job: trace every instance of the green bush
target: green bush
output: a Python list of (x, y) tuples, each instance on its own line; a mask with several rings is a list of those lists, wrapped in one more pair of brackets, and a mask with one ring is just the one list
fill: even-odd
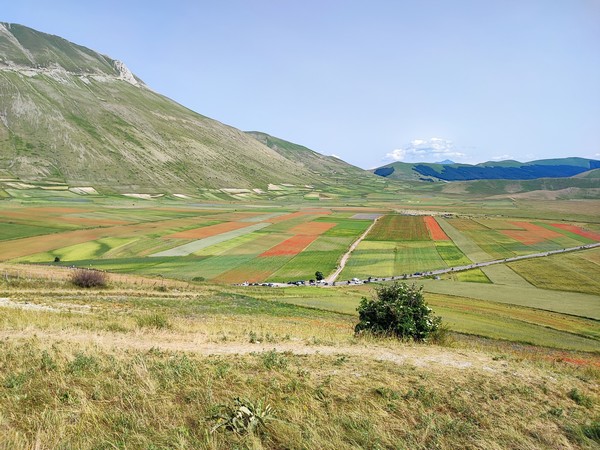
[(391, 335), (403, 339), (412, 339), (416, 341), (424, 341), (438, 330), (441, 325), (441, 318), (434, 315), (432, 311), (427, 305), (422, 293), (422, 287), (409, 286), (405, 283), (395, 283), (375, 288), (376, 298), (370, 299), (363, 297), (358, 308), (359, 316), (359, 322), (355, 328), (355, 333), (359, 334), (367, 332), (377, 335)]

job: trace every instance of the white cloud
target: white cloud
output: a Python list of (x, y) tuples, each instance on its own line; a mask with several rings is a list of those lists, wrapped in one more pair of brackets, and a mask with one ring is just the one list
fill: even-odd
[(436, 137), (428, 139), (414, 139), (409, 144), (402, 148), (396, 149), (384, 156), (386, 160), (413, 162), (436, 162), (447, 159), (464, 159), (467, 155), (457, 150), (452, 141), (445, 139)]
[(330, 156), (338, 159), (341, 159), (340, 156), (339, 156), (335, 154), (331, 154)]

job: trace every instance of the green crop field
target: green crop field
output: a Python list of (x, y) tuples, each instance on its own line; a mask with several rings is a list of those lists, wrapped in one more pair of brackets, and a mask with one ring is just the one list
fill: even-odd
[(423, 216), (386, 215), (380, 219), (370, 232), (366, 239), (373, 241), (395, 241), (399, 240), (408, 241), (415, 240), (420, 241), (429, 239), (429, 233), (423, 220)]
[(509, 266), (531, 284), (540, 288), (600, 295), (600, 249), (593, 249), (580, 252), (554, 255), (540, 259), (535, 259), (510, 263)]
[(37, 226), (11, 222), (0, 222), (0, 241), (7, 240), (16, 239), (30, 236), (34, 236), (48, 234), (59, 231), (57, 228)]

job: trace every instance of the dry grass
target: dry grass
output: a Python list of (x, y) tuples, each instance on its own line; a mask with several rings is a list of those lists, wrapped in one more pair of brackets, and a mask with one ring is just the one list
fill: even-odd
[[(491, 371), (438, 365), (420, 367), (406, 362), (382, 361), (342, 352), (330, 355), (298, 355), (291, 352), (269, 351), (243, 355), (199, 355), (192, 352), (106, 348), (96, 345), (45, 341), (31, 338), (5, 342), (0, 347), (2, 374), (0, 404), (1, 446), (8, 448), (199, 448), (315, 448), (332, 449), (355, 448), (593, 448), (594, 442), (576, 433), (599, 413), (597, 383), (582, 371), (576, 374), (523, 361), (488, 357)], [(223, 428), (213, 432), (221, 405), (231, 405), (237, 397), (271, 406), (274, 417), (255, 433), (236, 433)]]
[[(20, 449), (41, 448), (189, 448), (212, 449), (247, 448), (446, 448), (593, 448), (598, 444), (587, 436), (600, 416), (598, 356), (459, 337), (449, 346), (405, 344), (389, 339), (353, 338), (353, 317), (268, 301), (229, 292), (220, 287), (176, 285), (162, 291), (149, 284), (138, 284), (139, 276), (103, 290), (76, 290), (65, 281), (29, 278), (23, 286), (9, 286), (10, 297), (22, 307), (0, 309), (0, 448)], [(264, 423), (248, 434), (218, 426), (217, 415), (235, 411), (236, 398), (257, 414), (264, 414)], [(54, 312), (27, 309), (33, 303), (51, 306)]]

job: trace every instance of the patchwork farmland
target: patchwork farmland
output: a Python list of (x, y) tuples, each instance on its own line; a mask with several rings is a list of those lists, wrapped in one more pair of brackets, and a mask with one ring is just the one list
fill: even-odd
[(341, 274), (342, 279), (377, 277), (387, 277), (433, 270), (468, 264), (472, 263), (451, 240), (439, 225), (435, 218), (430, 216), (411, 216), (395, 214), (390, 214), (380, 219), (370, 232), (353, 253), (346, 267)]
[[(230, 286), (241, 283), (283, 283), (314, 278), (316, 270), (327, 276), (335, 272), (342, 258), (357, 239), (373, 226), (349, 257), (336, 283), (348, 287), (347, 280), (399, 276), (560, 249), (580, 246), (600, 240), (597, 224), (535, 219), (446, 214), (403, 215), (389, 208), (278, 206), (176, 203), (155, 201), (140, 205), (111, 200), (78, 205), (28, 204), (7, 203), (0, 218), (0, 259), (10, 264), (27, 264), (29, 268), (72, 266), (99, 269), (121, 274), (142, 275), (157, 280), (175, 279), (194, 284), (227, 285), (227, 289), (240, 289), (240, 294), (253, 291)], [(432, 304), (454, 330), (501, 339), (522, 340), (534, 330), (536, 335), (528, 340), (540, 345), (589, 350), (597, 346), (598, 335), (592, 332), (600, 315), (597, 303), (600, 248), (443, 274), (440, 280), (420, 280)], [(316, 290), (302, 294), (304, 288), (276, 289), (268, 297), (283, 302), (353, 314), (360, 297), (369, 293), (369, 286), (357, 286), (354, 294), (349, 287)]]
[[(338, 208), (303, 208), (283, 210), (230, 208), (220, 205), (200, 208), (164, 206), (137, 208), (94, 207), (88, 205), (63, 207), (44, 206), (14, 207), (7, 210), (0, 221), (0, 241), (2, 245), (2, 260), (31, 263), (52, 263), (191, 280), (213, 280), (220, 283), (263, 282), (282, 282), (314, 278), (315, 271), (320, 271), (326, 275), (334, 272), (342, 256), (377, 218), (377, 223), (353, 252), (341, 274), (340, 279), (396, 276), (466, 265), (473, 263), (577, 246), (600, 240), (600, 233), (585, 228), (585, 224), (574, 224), (504, 218), (444, 218), (427, 215), (386, 214)], [(489, 269), (480, 281), (505, 279), (509, 276), (522, 280), (511, 268), (499, 276), (499, 269)]]

